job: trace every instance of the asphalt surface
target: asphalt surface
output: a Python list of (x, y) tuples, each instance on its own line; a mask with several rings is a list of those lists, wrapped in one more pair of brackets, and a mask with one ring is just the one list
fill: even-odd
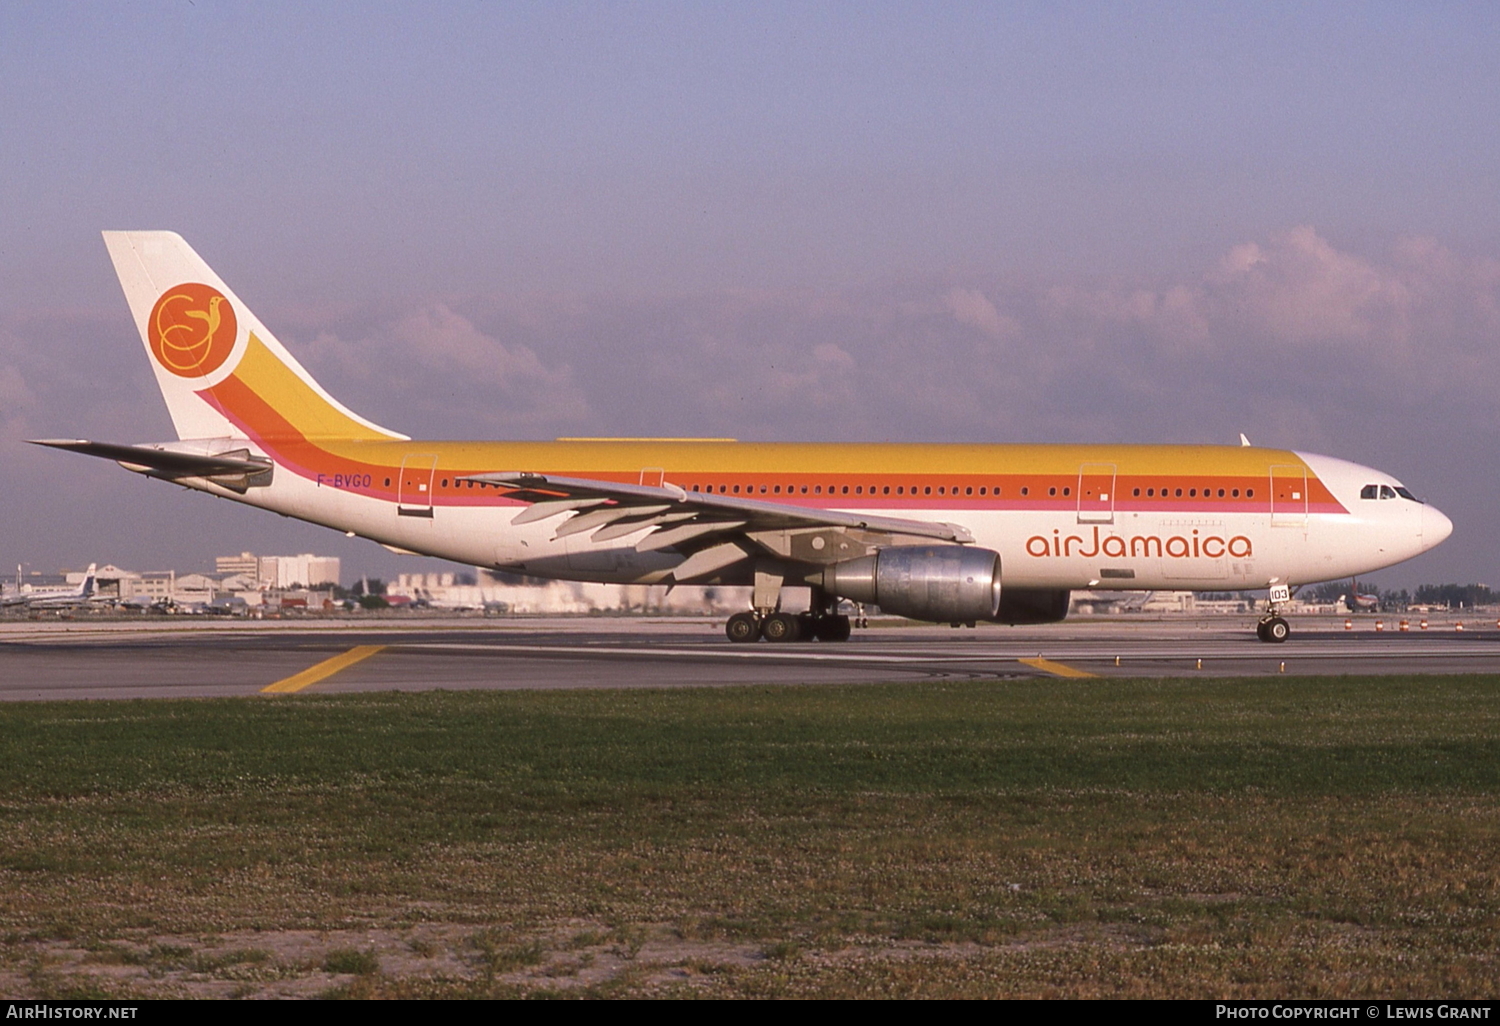
[(1256, 641), (1251, 618), (1228, 616), (1174, 619), (1084, 618), (1033, 629), (989, 626), (971, 629), (878, 623), (844, 643), (730, 644), (719, 620), (703, 618), (465, 618), (269, 621), (135, 619), (116, 621), (82, 614), (78, 618), (0, 621), (0, 700), (197, 697), (259, 694), (268, 691), (303, 694), (379, 690), (611, 688), (835, 684), (953, 679), (1012, 681), (1043, 678), (1063, 683), (1089, 677), (1308, 674), (1407, 674), (1500, 672), (1500, 631), (1494, 621), (1469, 620), (1460, 632), (1450, 619), (1401, 632), (1396, 618), (1383, 617), (1384, 631), (1376, 632), (1373, 617), (1360, 617), (1348, 631), (1342, 618), (1293, 620), (1293, 638), (1280, 646)]

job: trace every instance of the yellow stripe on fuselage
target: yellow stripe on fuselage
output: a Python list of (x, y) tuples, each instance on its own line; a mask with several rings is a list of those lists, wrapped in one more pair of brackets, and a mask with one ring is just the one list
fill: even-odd
[[(1197, 502), (1224, 500), (1217, 508), (1268, 508), (1273, 489), (1287, 491), (1278, 501), (1307, 503), (1308, 508), (1332, 512), (1343, 508), (1293, 452), (1240, 446), (1128, 445), (750, 443), (721, 440), (569, 440), (550, 442), (483, 442), (419, 441), (396, 438), (353, 417), (299, 375), (254, 336), (233, 376), (201, 393), (288, 470), (309, 479), (388, 500), (408, 490), (438, 504), (505, 501), (492, 490), (481, 497), (463, 476), (498, 472), (530, 472), (631, 483), (668, 481), (684, 488), (733, 495), (796, 496), (816, 505), (849, 496), (867, 503), (893, 496), (910, 505), (918, 499), (977, 500), (988, 506), (997, 497), (1028, 507), (1060, 509), (1085, 497), (1120, 508), (1123, 501), (1172, 500), (1161, 507), (1189, 513)], [(1273, 466), (1287, 482), (1283, 489), (1271, 476)]]
[(408, 453), (436, 454), (439, 470), (573, 472), (615, 476), (662, 468), (670, 480), (679, 480), (686, 474), (998, 474), (1077, 475), (1084, 464), (1113, 464), (1120, 475), (1195, 475), (1265, 479), (1271, 465), (1305, 466), (1301, 458), (1290, 451), (1221, 446), (1086, 445), (623, 442), (529, 442), (349, 441), (329, 438), (321, 443), (332, 455), (397, 467)]

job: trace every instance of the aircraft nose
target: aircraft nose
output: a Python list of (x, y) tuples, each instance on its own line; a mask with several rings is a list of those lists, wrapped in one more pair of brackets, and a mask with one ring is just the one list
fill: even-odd
[(1423, 509), (1421, 519), (1421, 540), (1424, 550), (1434, 547), (1449, 537), (1453, 529), (1452, 522), (1448, 517), (1431, 505), (1425, 505)]

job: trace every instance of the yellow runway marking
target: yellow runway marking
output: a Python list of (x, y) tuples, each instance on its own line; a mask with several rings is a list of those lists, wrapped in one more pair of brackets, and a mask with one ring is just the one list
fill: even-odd
[(1060, 677), (1083, 678), (1091, 678), (1097, 675), (1057, 662), (1042, 658), (1020, 658), (1018, 662)]
[(346, 652), (320, 662), (297, 674), (274, 683), (262, 689), (262, 693), (287, 693), (296, 692), (306, 687), (319, 682), (383, 650), (383, 645), (355, 646)]

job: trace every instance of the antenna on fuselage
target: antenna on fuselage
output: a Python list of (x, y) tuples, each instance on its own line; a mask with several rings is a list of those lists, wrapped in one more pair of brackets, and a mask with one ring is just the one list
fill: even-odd
[(1242, 447), (1251, 447), (1252, 443), (1242, 431), (1239, 435), (1240, 443)]

